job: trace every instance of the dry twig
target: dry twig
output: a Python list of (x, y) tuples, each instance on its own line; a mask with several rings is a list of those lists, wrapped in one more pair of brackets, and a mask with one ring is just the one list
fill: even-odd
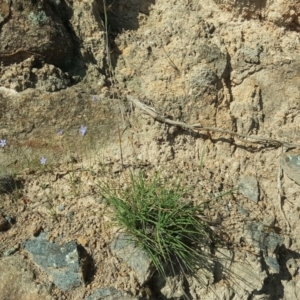
[(200, 131), (206, 131), (222, 133), (230, 135), (238, 138), (244, 142), (248, 143), (252, 143), (263, 144), (267, 146), (271, 146), (278, 147), (282, 146), (286, 149), (296, 148), (300, 148), (300, 145), (281, 140), (274, 139), (270, 138), (248, 135), (237, 133), (226, 129), (222, 129), (214, 127), (205, 127), (200, 124), (193, 124), (193, 125), (178, 121), (175, 121), (165, 117), (154, 109), (154, 108), (146, 105), (141, 102), (133, 96), (127, 96), (127, 99), (131, 101), (134, 105), (140, 109), (146, 114), (150, 116), (159, 122), (174, 126), (178, 126), (185, 129), (197, 132)]

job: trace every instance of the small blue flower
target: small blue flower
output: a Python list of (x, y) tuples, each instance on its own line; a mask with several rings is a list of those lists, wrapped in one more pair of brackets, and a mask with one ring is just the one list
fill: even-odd
[(80, 130), (79, 128), (79, 133), (83, 136), (86, 134), (87, 128), (86, 126), (81, 125)]
[(63, 135), (63, 130), (61, 129), (58, 130), (58, 135)]
[(44, 156), (40, 159), (40, 163), (43, 165), (45, 165), (47, 160)]
[(0, 139), (0, 145), (2, 148), (6, 146), (6, 140), (4, 139)]
[(92, 101), (95, 102), (98, 100), (96, 95), (93, 95), (92, 97)]

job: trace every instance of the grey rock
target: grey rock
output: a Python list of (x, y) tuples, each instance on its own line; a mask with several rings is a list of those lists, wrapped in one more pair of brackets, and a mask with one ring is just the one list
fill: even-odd
[(300, 155), (292, 155), (288, 153), (285, 153), (281, 156), (280, 161), (280, 165), (286, 175), (295, 182), (299, 185), (300, 185)]
[(194, 89), (200, 89), (205, 88), (209, 86), (213, 86), (217, 84), (218, 79), (217, 75), (207, 66), (203, 65), (201, 65), (194, 69), (191, 75), (190, 80), (191, 88)]
[(287, 248), (291, 247), (290, 246), (290, 241), (289, 237), (284, 237), (274, 232), (270, 232), (270, 231), (263, 223), (257, 222), (252, 222), (254, 223), (245, 224), (244, 233), (245, 238), (248, 243), (252, 245), (256, 250), (258, 252), (262, 251), (265, 257), (270, 256), (274, 253), (277, 248), (283, 245)]
[(249, 210), (242, 208), (244, 207), (238, 206), (237, 208), (239, 213), (244, 214), (248, 216), (250, 212)]
[(215, 71), (218, 78), (225, 78), (227, 77), (229, 73), (228, 74), (227, 66), (228, 54), (225, 48), (221, 49), (219, 46), (212, 43), (201, 42), (196, 46), (200, 47), (197, 49), (199, 52), (199, 58), (203, 61), (204, 61)]
[(138, 282), (142, 285), (149, 280), (152, 273), (152, 261), (144, 250), (136, 246), (134, 239), (131, 235), (125, 233), (121, 233), (111, 244), (111, 249), (112, 253), (116, 255), (123, 260), (135, 271)]
[(5, 257), (9, 256), (13, 254), (17, 251), (18, 251), (19, 247), (18, 243), (16, 246), (10, 248), (3, 253), (4, 258)]
[(284, 239), (279, 234), (272, 232), (268, 233), (264, 233), (262, 245), (264, 247), (268, 250), (268, 252), (272, 253), (276, 250), (277, 246), (284, 244)]
[[(224, 290), (218, 288), (214, 291), (211, 291), (210, 297), (202, 297), (206, 300), (215, 299), (234, 299), (236, 294), (238, 293), (237, 299), (249, 299), (249, 295), (252, 290), (261, 290), (264, 284), (264, 280), (267, 278), (267, 272), (263, 270), (260, 263), (258, 263), (257, 256), (251, 253), (245, 253), (235, 249), (234, 252), (221, 248), (217, 250), (216, 255), (217, 259), (216, 268), (212, 277), (208, 283), (206, 280), (197, 282), (198, 276), (195, 281), (194, 286), (205, 283), (204, 287), (209, 286), (208, 291), (210, 287), (214, 286), (213, 282), (222, 282), (221, 280), (231, 274), (234, 276), (234, 280), (231, 281), (230, 290), (226, 290), (226, 294), (223, 294)], [(246, 259), (243, 258), (242, 260), (236, 259), (238, 255), (244, 256)], [(196, 297), (192, 299), (197, 299)]]
[(259, 199), (259, 189), (257, 179), (251, 176), (242, 176), (238, 184), (239, 191), (247, 198), (257, 203)]
[(247, 63), (254, 64), (258, 64), (260, 63), (260, 59), (259, 56), (263, 49), (261, 48), (263, 47), (259, 47), (255, 49), (252, 49), (248, 47), (246, 47), (242, 49), (241, 54), (244, 58), (244, 61)]
[(130, 296), (129, 294), (123, 291), (120, 291), (112, 287), (107, 287), (105, 288), (99, 289), (95, 289), (92, 294), (85, 299), (86, 300), (137, 300), (140, 298)]
[(280, 271), (280, 267), (278, 262), (276, 258), (272, 257), (267, 257), (269, 256), (265, 257), (265, 261), (268, 266), (270, 269), (271, 273), (277, 273), (277, 275)]
[(57, 208), (59, 211), (63, 211), (65, 208), (64, 204), (60, 204)]
[(75, 242), (70, 242), (65, 244), (61, 246), (55, 243), (50, 243), (46, 238), (46, 233), (42, 233), (36, 238), (34, 238), (25, 242), (25, 249), (31, 254), (34, 261), (37, 264), (51, 276), (55, 285), (61, 289), (65, 291), (70, 289), (81, 285), (83, 281), (83, 277), (80, 265), (80, 261), (79, 254), (77, 250), (77, 246)]

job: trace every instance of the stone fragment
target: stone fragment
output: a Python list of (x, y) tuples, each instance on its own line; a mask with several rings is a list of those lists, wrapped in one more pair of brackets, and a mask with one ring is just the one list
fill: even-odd
[(287, 154), (289, 153), (285, 153), (281, 156), (280, 161), (280, 165), (286, 175), (295, 182), (299, 185), (300, 185), (300, 155), (294, 154), (296, 155)]
[(164, 286), (160, 289), (161, 294), (166, 298), (164, 299), (184, 299), (184, 297), (186, 294), (185, 289), (184, 291), (185, 286), (184, 285), (184, 281), (183, 276), (177, 275), (176, 276), (172, 275), (174, 276), (169, 276), (165, 278), (164, 282), (165, 282)]
[(67, 243), (61, 246), (55, 243), (50, 243), (46, 238), (46, 233), (42, 233), (37, 237), (32, 239), (25, 242), (25, 248), (32, 256), (33, 261), (43, 269), (47, 274), (51, 276), (53, 281), (56, 286), (65, 291), (79, 286), (83, 283), (83, 276), (80, 264), (80, 259), (76, 243), (72, 242)]
[(265, 261), (268, 267), (269, 267), (269, 271), (271, 271), (270, 273), (274, 274), (274, 273), (278, 274), (280, 271), (280, 267), (276, 258), (272, 257), (267, 257), (269, 256), (265, 257)]
[(142, 285), (150, 279), (152, 272), (152, 262), (148, 255), (145, 251), (140, 248), (138, 248), (135, 244), (134, 238), (130, 235), (125, 233), (121, 233), (111, 244), (111, 249), (112, 253), (116, 255), (127, 263), (135, 272), (138, 282)]
[(254, 247), (257, 253), (261, 253), (264, 258), (266, 264), (269, 268), (269, 272), (272, 274), (278, 274), (280, 271), (280, 266), (278, 261), (276, 257), (272, 257), (280, 246), (284, 245), (285, 248), (288, 248), (290, 242), (289, 237), (285, 238), (274, 232), (269, 231), (264, 224), (258, 222), (256, 223), (251, 223), (245, 225), (244, 233), (246, 241)]
[(244, 214), (248, 216), (250, 213), (251, 212), (247, 209), (245, 209), (241, 206), (238, 206), (237, 208), (239, 213)]
[(19, 248), (19, 244), (15, 245), (14, 247), (10, 248), (3, 253), (3, 256), (6, 257), (11, 255), (15, 253)]
[(86, 300), (137, 300), (140, 298), (130, 296), (129, 294), (123, 291), (120, 291), (112, 287), (107, 287), (105, 288), (99, 289), (95, 289), (92, 294), (85, 299)]
[(260, 59), (259, 56), (262, 51), (262, 47), (259, 47), (255, 49), (252, 49), (248, 47), (244, 47), (241, 52), (241, 54), (243, 57), (245, 62), (251, 64), (258, 64), (260, 63)]
[(45, 300), (49, 300), (53, 299), (47, 290), (46, 287), (41, 284), (37, 285), (34, 281), (35, 276), (33, 271), (30, 266), (22, 257), (18, 255), (14, 255), (14, 256), (2, 258), (0, 261), (0, 298), (4, 300), (4, 299), (15, 300), (38, 300), (42, 299)]
[(238, 184), (239, 191), (247, 198), (257, 203), (259, 199), (259, 189), (257, 179), (251, 176), (242, 176)]
[[(213, 272), (214, 272), (213, 277), (209, 283), (211, 287), (214, 286), (213, 282), (221, 283), (223, 279), (227, 277), (230, 273), (234, 276), (234, 280), (231, 281), (230, 290), (227, 289), (224, 291), (227, 295), (222, 298), (224, 299), (234, 299), (234, 294), (238, 295), (238, 299), (248, 299), (249, 295), (252, 290), (261, 290), (264, 284), (264, 281), (267, 277), (267, 272), (262, 269), (261, 262), (257, 258), (256, 254), (249, 253), (245, 254), (236, 250), (233, 252), (226, 249), (219, 248), (216, 253), (217, 260), (216, 261), (216, 266)], [(218, 286), (217, 289), (210, 294), (210, 298), (208, 297), (204, 297), (205, 300), (215, 299), (216, 294), (221, 297), (222, 293), (222, 289), (220, 290)], [(229, 293), (234, 292), (232, 296), (228, 295)], [(197, 277), (196, 279), (195, 286), (197, 283)], [(242, 258), (241, 261), (238, 257)]]
[(287, 249), (289, 246), (287, 242), (283, 237), (278, 234), (274, 232), (269, 232), (266, 228), (264, 224), (259, 222), (252, 222), (254, 223), (247, 224), (245, 225), (244, 234), (247, 241), (249, 243), (255, 247), (258, 252), (261, 250), (265, 253), (273, 254), (277, 247), (283, 245), (285, 245)]

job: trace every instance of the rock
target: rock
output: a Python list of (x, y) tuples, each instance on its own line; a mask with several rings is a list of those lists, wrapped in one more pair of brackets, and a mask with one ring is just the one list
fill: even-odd
[(34, 262), (44, 270), (47, 274), (51, 276), (53, 281), (56, 286), (65, 291), (79, 286), (83, 283), (83, 276), (80, 264), (80, 259), (76, 243), (72, 242), (67, 243), (61, 246), (55, 243), (50, 243), (46, 238), (46, 234), (42, 232), (38, 237), (32, 239), (25, 242), (25, 248), (31, 255)]
[(245, 224), (244, 232), (246, 241), (252, 245), (256, 250), (258, 253), (261, 249), (264, 253), (269, 254), (273, 254), (277, 247), (284, 245), (285, 245), (287, 249), (289, 247), (289, 243), (285, 239), (285, 238), (274, 232), (268, 232), (264, 224), (259, 222), (252, 222), (254, 223)]
[(178, 300), (183, 299), (186, 294), (185, 289), (184, 279), (183, 276), (178, 275), (174, 275), (172, 276), (168, 276), (163, 280), (164, 284), (160, 287), (160, 291), (164, 298), (167, 299), (171, 299), (175, 300), (178, 299)]
[(37, 67), (41, 65), (34, 56), (30, 57), (17, 65), (8, 66), (3, 68), (2, 75), (0, 81), (1, 85), (7, 88), (13, 89), (19, 92), (23, 91), (29, 88), (34, 88), (48, 92), (55, 92), (66, 88), (71, 85), (71, 81), (68, 73), (64, 73), (61, 69), (49, 64), (45, 64), (41, 67)]
[(153, 270), (152, 266), (152, 262), (147, 253), (143, 250), (137, 247), (133, 238), (130, 234), (121, 233), (111, 244), (110, 248), (111, 248), (112, 253), (116, 255), (127, 263), (134, 271), (136, 275), (138, 282), (142, 285), (150, 279)]
[(278, 274), (280, 271), (280, 267), (278, 262), (276, 258), (272, 257), (267, 257), (269, 256), (265, 257), (265, 261), (269, 268), (269, 272), (272, 274)]
[(202, 96), (203, 91), (205, 91), (208, 87), (212, 86), (212, 87), (217, 85), (218, 79), (217, 75), (207, 66), (205, 65), (201, 65), (196, 67), (192, 70), (190, 77), (191, 93)]
[(5, 257), (9, 256), (13, 254), (17, 251), (19, 250), (20, 246), (19, 244), (15, 245), (14, 247), (10, 248), (3, 253), (4, 258)]
[(107, 287), (105, 288), (99, 289), (95, 289), (92, 294), (85, 299), (86, 300), (137, 300), (140, 298), (131, 296), (127, 293), (122, 291), (120, 291), (112, 287)]
[(239, 15), (243, 18), (250, 19), (264, 19), (272, 22), (278, 26), (284, 27), (290, 30), (297, 30), (299, 27), (300, 5), (298, 1), (282, 0), (266, 1), (262, 2), (261, 0), (245, 1), (218, 0), (214, 0), (220, 7), (232, 12), (237, 15)]
[(253, 86), (249, 83), (247, 87), (241, 87), (236, 89), (241, 91), (239, 92), (243, 93), (243, 98), (238, 98), (234, 101), (230, 103), (230, 111), (236, 121), (236, 125), (238, 133), (247, 134), (255, 134), (263, 122), (263, 109), (261, 95), (261, 90), (257, 86)]
[(300, 185), (300, 155), (294, 154), (294, 155), (287, 153), (285, 153), (281, 156), (280, 161), (280, 165), (286, 175), (295, 182), (299, 185)]
[(4, 65), (9, 65), (15, 63), (19, 63), (33, 55), (39, 60), (65, 69), (71, 62), (73, 54), (73, 42), (70, 34), (64, 24), (66, 17), (63, 19), (56, 13), (54, 7), (44, 0), (38, 3), (24, 1), (20, 3), (12, 1), (10, 8), (10, 16), (7, 22), (2, 25), (0, 33), (1, 44), (0, 45), (0, 59)]
[(269, 232), (265, 230), (265, 226), (261, 223), (257, 222), (258, 223), (254, 223), (246, 224), (244, 231), (246, 241), (254, 247), (256, 252), (261, 254), (266, 264), (269, 268), (269, 274), (279, 274), (280, 268), (279, 262), (275, 256), (277, 251), (282, 244), (287, 249), (290, 245), (290, 241), (289, 237), (284, 237), (274, 232)]
[(104, 65), (108, 65), (109, 63), (105, 54), (106, 44), (103, 21), (101, 17), (101, 11), (103, 11), (103, 4), (104, 3), (92, 0), (88, 0), (84, 1), (73, 1), (69, 8), (72, 12), (71, 17), (69, 21), (73, 32), (75, 33), (77, 41), (80, 43), (80, 47), (78, 47), (79, 55), (76, 62), (74, 73), (81, 77), (84, 77), (90, 84), (96, 88), (103, 84), (103, 81), (106, 81), (106, 77), (101, 74), (101, 70), (104, 70)]
[(290, 30), (295, 30), (299, 29), (300, 23), (300, 4), (298, 1), (280, 0), (275, 0), (277, 1), (272, 1), (268, 6), (267, 14), (267, 18), (272, 22), (278, 26), (283, 26)]
[(289, 300), (293, 299), (298, 300), (299, 298), (300, 285), (300, 281), (295, 278), (289, 281), (285, 280), (282, 281), (282, 283), (284, 291), (284, 297), (281, 299), (285, 300)]
[(257, 47), (259, 48), (254, 49), (247, 47), (246, 47), (241, 50), (241, 55), (244, 59), (245, 62), (251, 64), (259, 64), (260, 62), (259, 54), (263, 51), (262, 47)]
[[(54, 92), (67, 87), (72, 83), (76, 83), (85, 76), (97, 87), (106, 80), (100, 71), (103, 67), (105, 59), (105, 43), (103, 22), (100, 14), (103, 5), (90, 0), (85, 2), (53, 1), (27, 2), (18, 3), (14, 2), (0, 4), (0, 22), (1, 26), (0, 37), (2, 42), (0, 46), (0, 59), (2, 63), (0, 71), (0, 79), (5, 72), (2, 82), (5, 78), (5, 87), (16, 88), (19, 92), (30, 87), (35, 87), (47, 91)], [(19, 64), (33, 57), (35, 62), (32, 72), (25, 68), (16, 74), (14, 66), (18, 69)], [(55, 69), (55, 73), (49, 74), (49, 67)], [(8, 82), (11, 76), (13, 82)], [(70, 77), (66, 71), (70, 72)]]
[(257, 203), (259, 199), (259, 191), (257, 179), (251, 176), (242, 176), (238, 184), (239, 191), (247, 198)]
[[(230, 287), (230, 291), (233, 291), (239, 295), (239, 299), (246, 299), (249, 297), (249, 293), (253, 290), (261, 290), (264, 284), (264, 281), (267, 276), (267, 272), (262, 269), (261, 263), (259, 259), (258, 260), (256, 255), (249, 253), (246, 254), (237, 250), (233, 252), (227, 250), (221, 249), (217, 251), (218, 263), (224, 267), (217, 271), (221, 272), (217, 277), (221, 284), (223, 278), (225, 278), (225, 283), (228, 278), (231, 282)], [(234, 279), (232, 281), (229, 279), (232, 275)], [(236, 258), (240, 256), (240, 259)]]
[(251, 213), (250, 212), (248, 209), (244, 209), (242, 206), (238, 206), (237, 208), (238, 212), (247, 216)]
[[(100, 234), (104, 223), (96, 223), (90, 219), (94, 209), (82, 208), (82, 216), (78, 217), (79, 206), (70, 206), (69, 180), (75, 168), (92, 168), (101, 181), (116, 164), (112, 153), (119, 155), (120, 147), (117, 143), (119, 124), (129, 123), (122, 133), (122, 149), (125, 166), (135, 166), (136, 158), (148, 162), (153, 171), (158, 167), (168, 177), (177, 177), (178, 173), (184, 174), (184, 183), (193, 183), (195, 201), (201, 201), (200, 188), (205, 195), (234, 185), (241, 174), (256, 174), (264, 200), (261, 207), (251, 202), (259, 200), (259, 195), (248, 201), (244, 199), (232, 207), (230, 214), (223, 214), (224, 202), (214, 201), (210, 216), (217, 221), (221, 218), (234, 245), (240, 240), (245, 215), (235, 214), (237, 205), (249, 210), (250, 220), (264, 220), (274, 215), (279, 226), (283, 225), (277, 205), (277, 191), (278, 151), (266, 144), (247, 143), (221, 132), (189, 132), (157, 122), (128, 106), (123, 104), (127, 94), (136, 95), (146, 104), (174, 120), (211, 126), (232, 131), (298, 143), (300, 119), (299, 108), (300, 67), (299, 42), (299, 0), (248, 1), (219, 0), (211, 1), (181, 0), (153, 1), (127, 0), (109, 1), (108, 15), (111, 42), (108, 50), (103, 23), (104, 10), (103, 1), (85, 0), (15, 1), (7, 0), (0, 3), (0, 62), (0, 79), (0, 138), (7, 138), (8, 146), (0, 150), (0, 165), (4, 166), (17, 159), (16, 165), (17, 173), (23, 165), (34, 173), (31, 163), (40, 161), (39, 154), (49, 151), (46, 173), (40, 177), (40, 172), (25, 175), (24, 212), (18, 211), (18, 220), (24, 219), (25, 234), (36, 232), (26, 225), (41, 217), (31, 211), (32, 202), (39, 203), (39, 183), (43, 183), (48, 175), (55, 178), (46, 192), (41, 192), (41, 197), (53, 197), (55, 207), (63, 200), (70, 224), (64, 226), (64, 214), (61, 214), (60, 230), (55, 230), (53, 235), (64, 234), (64, 238), (77, 239), (83, 245), (90, 245), (96, 257), (101, 258), (104, 244), (95, 233)], [(188, 287), (192, 299), (202, 298), (209, 300), (218, 297), (224, 299), (262, 299), (267, 284), (272, 287), (294, 285), (293, 293), (284, 290), (278, 298), (296, 299), (300, 276), (293, 270), (293, 277), (288, 283), (282, 272), (271, 274), (279, 268), (272, 252), (284, 240), (258, 225), (243, 232), (249, 244), (256, 245), (256, 252), (264, 251), (264, 257), (255, 256), (250, 259), (258, 265), (252, 270), (243, 259), (247, 253), (242, 253), (236, 265), (240, 267), (236, 277), (248, 282), (232, 288), (225, 276), (205, 275), (208, 288), (216, 288), (215, 294), (205, 295), (206, 289)], [(281, 203), (292, 229), (289, 235), (293, 243), (293, 251), (299, 249), (299, 186), (286, 178), (284, 184), (285, 200)], [(136, 281), (118, 272), (110, 275), (98, 265), (96, 278), (107, 275), (103, 281), (132, 290), (136, 289)], [(17, 227), (1, 234), (13, 238), (8, 248), (20, 242), (15, 239), (23, 237)], [(183, 284), (178, 281), (162, 291), (169, 297)], [(69, 170), (65, 175), (54, 176), (51, 163)], [(75, 176), (81, 180), (76, 192), (88, 189), (88, 181), (82, 176)], [(203, 148), (205, 167), (199, 174), (197, 163)], [(78, 135), (79, 125), (88, 126), (88, 134), (81, 139)], [(96, 151), (86, 156), (85, 150), (97, 141)], [(37, 221), (51, 233), (50, 220)], [(261, 273), (263, 258), (267, 259), (264, 265), (269, 277)], [(75, 212), (74, 217), (68, 213), (69, 207)], [(62, 136), (56, 133), (60, 128), (65, 132)], [(91, 95), (97, 95), (98, 101), (91, 100)], [(105, 233), (105, 247), (110, 235)], [(65, 155), (75, 157), (78, 161), (68, 159)], [(86, 293), (91, 285), (80, 290)], [(113, 67), (114, 82), (109, 67)], [(95, 195), (91, 188), (87, 195)], [(227, 11), (221, 11), (219, 7), (226, 7)], [(124, 112), (125, 120), (119, 122)], [(254, 189), (250, 187), (251, 198)]]
[(257, 255), (247, 254), (246, 263), (244, 259), (240, 260), (237, 258), (240, 257), (245, 257), (245, 253), (237, 251), (232, 252), (226, 249), (220, 248), (216, 253), (215, 267), (212, 271), (214, 273), (205, 272), (201, 269), (199, 269), (195, 277), (187, 278), (189, 289), (189, 294), (192, 296), (191, 299), (198, 299), (199, 295), (201, 295), (201, 299), (208, 300), (221, 298), (222, 299), (234, 299), (238, 294), (238, 299), (249, 299), (249, 294), (254, 290), (261, 290), (267, 275), (265, 271), (263, 271), (260, 263), (257, 259)]
[[(18, 158), (10, 154), (18, 151), (23, 155), (14, 166), (10, 167), (14, 170), (19, 170), (24, 157), (29, 157), (33, 160), (42, 158), (38, 153), (52, 151), (53, 162), (60, 162), (69, 160), (68, 152), (62, 151), (62, 144), (68, 144), (68, 147), (78, 147), (79, 137), (78, 131), (80, 127), (81, 123), (78, 124), (78, 116), (83, 116), (80, 122), (87, 124), (101, 124), (101, 128), (93, 126), (93, 135), (98, 129), (102, 132), (99, 139), (95, 139), (95, 148), (97, 143), (103, 145), (113, 138), (108, 129), (104, 133), (102, 129), (106, 127), (115, 130), (116, 124), (115, 120), (121, 117), (115, 102), (111, 101), (107, 97), (100, 102), (93, 103), (87, 90), (83, 93), (84, 85), (80, 84), (79, 85), (70, 87), (66, 90), (61, 90), (55, 93), (47, 93), (34, 89), (27, 89), (23, 92), (16, 95), (9, 96), (6, 89), (2, 92), (0, 87), (0, 101), (1, 105), (0, 112), (0, 137), (5, 136), (8, 146), (0, 156), (0, 168)], [(104, 117), (109, 111), (116, 116), (112, 119)], [(57, 133), (59, 128), (63, 129), (65, 135), (61, 136)], [(25, 133), (20, 136), (16, 133), (21, 131)], [(52, 157), (47, 156), (49, 163)], [(10, 111), (17, 111), (12, 115)], [(44, 114), (45, 110), (48, 114)]]
[(38, 286), (34, 281), (35, 274), (31, 267), (22, 257), (18, 255), (13, 256), (0, 259), (0, 298), (4, 300), (4, 299), (15, 300), (39, 300), (41, 299), (46, 300), (50, 300), (54, 299), (49, 293), (44, 285), (40, 283)]

